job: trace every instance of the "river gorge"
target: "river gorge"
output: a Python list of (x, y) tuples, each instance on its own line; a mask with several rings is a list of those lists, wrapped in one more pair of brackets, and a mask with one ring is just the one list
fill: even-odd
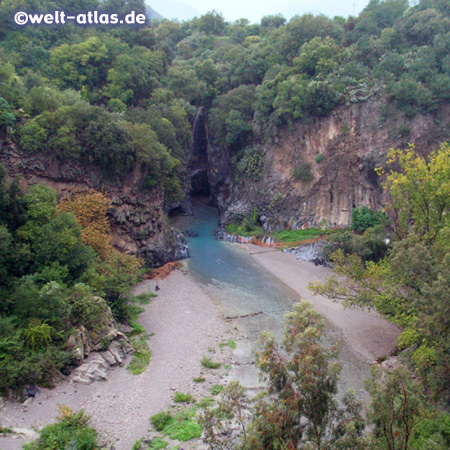
[[(279, 339), (282, 333), (284, 316), (301, 297), (310, 301), (325, 318), (327, 327), (327, 346), (340, 341), (339, 361), (342, 367), (339, 388), (339, 398), (349, 389), (354, 390), (362, 402), (368, 404), (369, 397), (364, 388), (364, 380), (370, 377), (370, 364), (376, 359), (393, 351), (399, 330), (376, 313), (343, 308), (341, 304), (319, 297), (314, 297), (307, 289), (308, 282), (328, 276), (330, 269), (295, 260), (294, 256), (274, 249), (217, 241), (215, 233), (218, 222), (218, 210), (208, 205), (207, 199), (197, 197), (193, 202), (193, 215), (172, 217), (173, 224), (186, 234), (191, 257), (183, 262), (182, 270), (176, 270), (166, 279), (145, 281), (135, 288), (136, 293), (151, 292), (159, 285), (158, 297), (147, 306), (139, 321), (150, 335), (149, 343), (153, 353), (151, 363), (143, 374), (136, 376), (121, 367), (111, 369), (106, 380), (87, 385), (64, 381), (53, 389), (42, 389), (34, 400), (25, 406), (15, 402), (6, 402), (2, 414), (2, 423), (15, 429), (22, 438), (5, 437), (0, 439), (0, 447), (4, 450), (20, 450), (23, 441), (34, 437), (32, 429), (54, 421), (58, 413), (58, 404), (66, 405), (75, 410), (84, 409), (104, 439), (118, 450), (130, 450), (135, 439), (147, 435), (150, 416), (172, 405), (174, 391), (191, 392), (199, 399), (215, 384), (225, 384), (237, 378), (253, 395), (261, 389), (253, 352), (262, 331), (270, 331)], [(223, 360), (221, 371), (205, 371), (199, 361), (206, 355)], [(236, 348), (223, 355), (220, 344), (232, 339), (236, 341)], [(207, 379), (203, 386), (196, 385), (192, 380), (200, 374)]]

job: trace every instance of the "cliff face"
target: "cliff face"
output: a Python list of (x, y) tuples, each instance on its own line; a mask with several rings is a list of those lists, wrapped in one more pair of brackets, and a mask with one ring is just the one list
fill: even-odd
[(0, 163), (6, 167), (10, 177), (19, 177), (22, 188), (41, 182), (52, 187), (57, 191), (59, 198), (63, 198), (92, 189), (101, 191), (111, 199), (112, 204), (109, 214), (111, 224), (114, 235), (114, 245), (121, 251), (132, 253), (146, 259), (147, 263), (156, 266), (187, 256), (183, 236), (171, 227), (163, 210), (161, 193), (156, 189), (152, 190), (140, 190), (141, 174), (136, 170), (132, 171), (122, 182), (110, 182), (96, 167), (83, 167), (74, 163), (60, 161), (48, 156), (24, 154), (16, 145), (0, 142)]
[[(417, 115), (411, 120), (396, 112), (383, 119), (382, 110), (386, 102), (377, 99), (337, 109), (332, 116), (296, 124), (293, 128), (280, 130), (273, 142), (262, 145), (264, 156), (264, 164), (258, 180), (254, 181), (237, 173), (231, 161), (231, 155), (222, 148), (211, 146), (212, 140), (206, 124), (207, 111), (200, 109), (193, 125), (193, 142), (184, 190), (187, 195), (210, 195), (212, 201), (220, 208), (222, 224), (248, 217), (256, 207), (260, 221), (268, 233), (276, 229), (320, 225), (325, 221), (330, 226), (348, 226), (353, 208), (365, 205), (378, 210), (385, 202), (381, 183), (374, 169), (385, 164), (387, 151), (391, 148), (403, 148), (413, 142), (419, 151), (428, 151), (450, 137), (450, 106), (434, 117)], [(112, 204), (109, 214), (114, 236), (114, 244), (119, 250), (135, 254), (146, 259), (149, 264), (156, 266), (188, 256), (182, 235), (171, 227), (163, 208), (163, 197), (158, 189), (140, 190), (142, 176), (138, 170), (131, 171), (122, 182), (111, 182), (96, 167), (84, 167), (47, 156), (24, 154), (16, 145), (0, 140), (0, 163), (6, 166), (11, 177), (19, 176), (23, 188), (41, 182), (53, 187), (61, 198), (93, 188), (109, 196)], [(293, 177), (293, 171), (301, 165), (311, 172), (310, 180), (302, 181)], [(172, 205), (184, 212), (190, 212), (189, 197), (183, 205)]]
[[(267, 231), (284, 228), (298, 228), (305, 225), (320, 225), (325, 221), (330, 226), (349, 226), (352, 208), (364, 205), (377, 209), (383, 206), (385, 200), (380, 180), (374, 169), (385, 164), (387, 151), (391, 148), (404, 148), (410, 143), (414, 143), (419, 151), (428, 151), (449, 138), (450, 109), (442, 110), (437, 117), (419, 115), (410, 120), (396, 112), (383, 119), (382, 112), (384, 103), (380, 100), (371, 100), (339, 109), (331, 116), (306, 123), (299, 123), (292, 129), (280, 130), (273, 143), (264, 145), (264, 166), (259, 180), (255, 182), (238, 176), (236, 172), (222, 181), (224, 174), (230, 173), (230, 161), (223, 162), (224, 153), (217, 149), (209, 148), (212, 171), (216, 176), (210, 176), (212, 183), (221, 184), (216, 196), (221, 212), (222, 222), (228, 223), (250, 215), (253, 208), (257, 208), (260, 220)], [(303, 181), (293, 178), (293, 170), (300, 167), (308, 172), (310, 166), (310, 181)]]

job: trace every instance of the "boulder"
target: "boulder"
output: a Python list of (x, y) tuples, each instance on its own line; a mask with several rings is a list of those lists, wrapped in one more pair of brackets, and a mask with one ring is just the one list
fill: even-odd
[(315, 265), (319, 265), (323, 266), (330, 267), (330, 263), (326, 256), (326, 248), (328, 244), (325, 240), (319, 240), (318, 242), (312, 243), (304, 244), (300, 247), (296, 248), (286, 249), (283, 251), (286, 253), (291, 253), (295, 255), (297, 260), (299, 260), (314, 263)]
[(121, 342), (116, 340), (117, 341), (113, 341), (107, 350), (100, 353), (105, 360), (110, 366), (122, 365), (124, 359), (126, 355), (124, 351), (124, 347)]
[(107, 380), (107, 372), (108, 364), (106, 360), (101, 355), (97, 353), (98, 354), (91, 354), (82, 365), (75, 369), (72, 373), (71, 377), (71, 381), (84, 384), (90, 384), (96, 381)]

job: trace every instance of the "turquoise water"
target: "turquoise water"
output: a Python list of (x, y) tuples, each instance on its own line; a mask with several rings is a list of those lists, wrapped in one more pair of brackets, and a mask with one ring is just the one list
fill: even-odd
[[(218, 225), (218, 211), (206, 204), (204, 200), (197, 199), (194, 205), (194, 216), (177, 217), (174, 221), (174, 225), (183, 231), (191, 230), (199, 236), (187, 238), (191, 258), (185, 261), (185, 267), (193, 278), (203, 285), (224, 316), (235, 318), (232, 322), (248, 337), (248, 345), (242, 352), (243, 361), (252, 359), (252, 351), (262, 331), (271, 331), (279, 340), (282, 335), (284, 315), (291, 310), (294, 303), (299, 300), (299, 295), (255, 262), (249, 254), (246, 246), (219, 241), (215, 237), (215, 230)], [(365, 404), (369, 398), (364, 388), (364, 380), (370, 377), (370, 366), (355, 354), (341, 338), (340, 332), (327, 323), (327, 338), (324, 344), (328, 346), (340, 341), (339, 361), (342, 367), (339, 385), (341, 394), (350, 389), (355, 390)], [(258, 373), (255, 367), (251, 368), (243, 365), (235, 368), (231, 375), (248, 387), (257, 385)], [(243, 319), (236, 317), (257, 314)]]
[(281, 331), (284, 314), (290, 310), (294, 302), (298, 300), (298, 295), (292, 290), (252, 260), (245, 245), (227, 243), (217, 240), (214, 233), (218, 223), (218, 210), (203, 203), (197, 203), (194, 207), (194, 216), (178, 218), (175, 224), (184, 231), (190, 230), (198, 234), (198, 237), (187, 238), (191, 256), (186, 262), (187, 269), (196, 280), (208, 287), (218, 301), (223, 312), (227, 316), (236, 316), (264, 312), (254, 320), (248, 319), (246, 326), (248, 332), (257, 334), (264, 329), (279, 335)]

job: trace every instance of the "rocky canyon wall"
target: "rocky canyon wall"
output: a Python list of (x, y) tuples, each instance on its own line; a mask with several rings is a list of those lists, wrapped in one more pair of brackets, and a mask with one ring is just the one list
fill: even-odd
[[(330, 226), (349, 226), (352, 209), (363, 205), (379, 210), (385, 201), (382, 183), (374, 169), (385, 165), (387, 152), (391, 148), (404, 148), (410, 143), (414, 143), (419, 152), (428, 152), (449, 138), (450, 108), (441, 111), (435, 116), (418, 115), (409, 120), (397, 111), (385, 114), (386, 102), (380, 99), (342, 107), (328, 117), (297, 124), (290, 129), (281, 129), (272, 143), (261, 144), (264, 154), (264, 164), (259, 180), (254, 181), (244, 178), (235, 171), (230, 176), (230, 162), (223, 162), (223, 150), (211, 148), (209, 159), (215, 162), (216, 184), (225, 173), (226, 179), (221, 182), (217, 197), (223, 223), (238, 221), (248, 216), (255, 207), (266, 232), (276, 229), (320, 225), (325, 221)], [(302, 181), (293, 176), (294, 170), (300, 168), (303, 172), (310, 170), (310, 180)], [(214, 173), (209, 177), (214, 181)], [(222, 164), (223, 170), (217, 169)]]
[(61, 161), (56, 158), (42, 155), (26, 155), (14, 143), (0, 142), (0, 163), (6, 167), (11, 178), (19, 177), (21, 188), (25, 189), (30, 185), (41, 183), (51, 186), (56, 190), (60, 199), (92, 189), (102, 192), (111, 199), (111, 207), (108, 213), (114, 235), (113, 240), (114, 245), (121, 251), (134, 254), (145, 259), (147, 263), (153, 266), (159, 266), (167, 262), (179, 259), (186, 256), (186, 249), (182, 235), (171, 227), (163, 208), (163, 200), (160, 192), (156, 189), (148, 190), (139, 188), (142, 184), (141, 175), (138, 170), (133, 170), (120, 182), (113, 182), (106, 179), (104, 174), (95, 167), (84, 167), (73, 162)]

